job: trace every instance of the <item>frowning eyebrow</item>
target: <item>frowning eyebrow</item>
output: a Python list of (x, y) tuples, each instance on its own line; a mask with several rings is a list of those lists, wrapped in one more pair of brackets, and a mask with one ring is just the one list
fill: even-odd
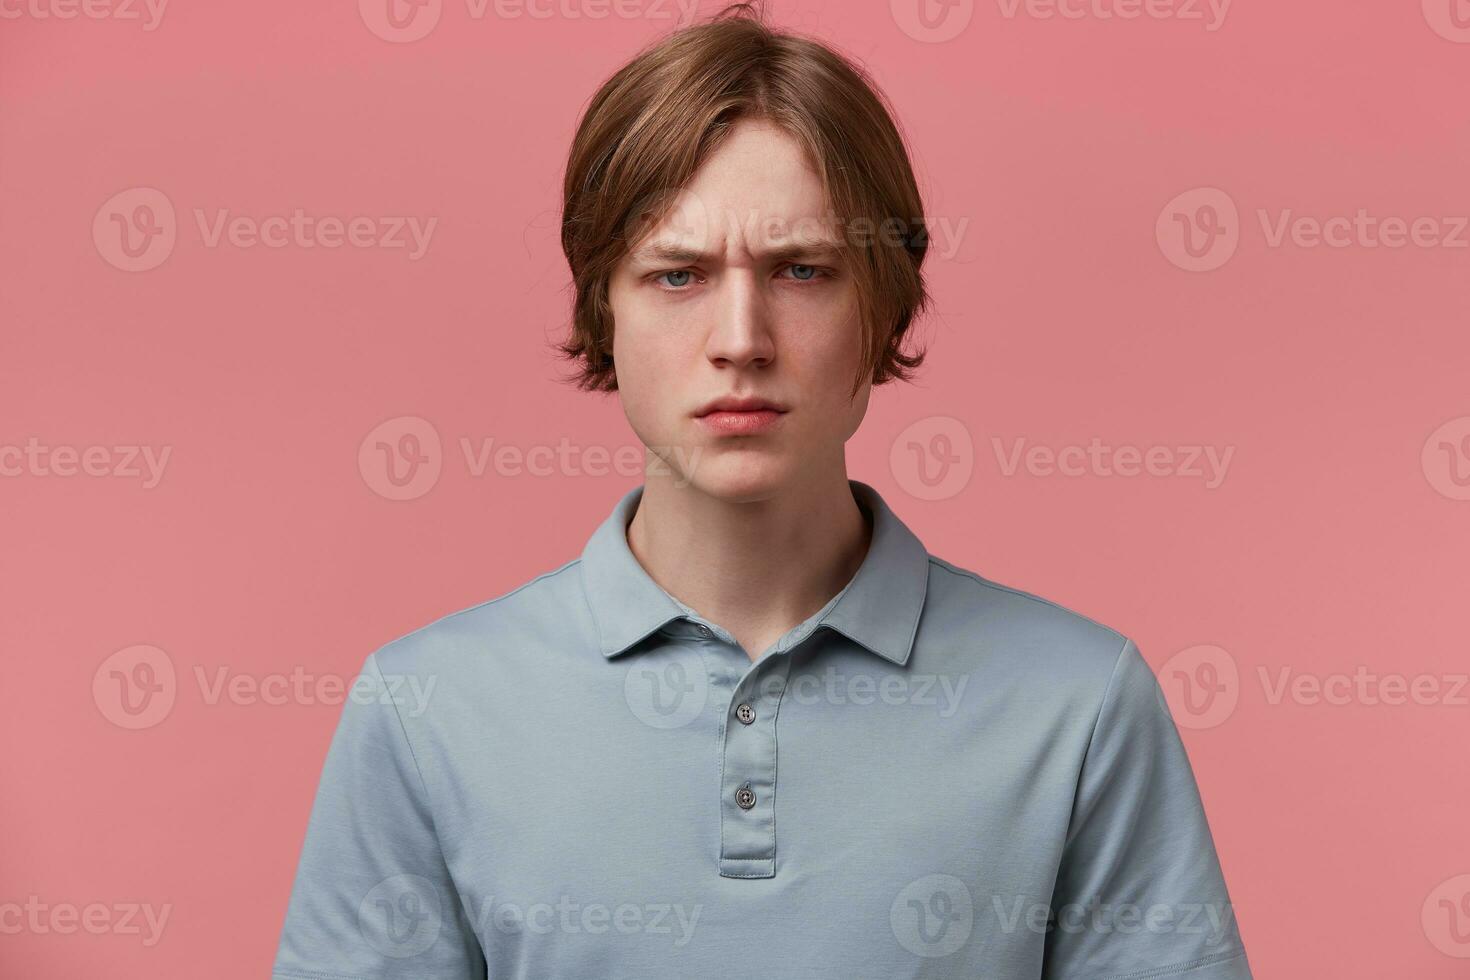
[[(630, 252), (630, 259), (637, 263), (651, 265), (665, 263), (684, 265), (711, 264), (718, 260), (716, 256), (674, 242), (653, 241)], [(826, 238), (806, 238), (779, 245), (757, 253), (757, 258), (776, 261), (800, 263), (804, 260), (831, 259), (841, 252), (841, 242)]]

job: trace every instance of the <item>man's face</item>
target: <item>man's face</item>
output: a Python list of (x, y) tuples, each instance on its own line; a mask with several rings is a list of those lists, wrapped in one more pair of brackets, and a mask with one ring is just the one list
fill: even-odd
[[(843, 469), (843, 445), (859, 426), (868, 404), (870, 382), (851, 395), (860, 357), (860, 325), (855, 288), (840, 256), (840, 227), (831, 218), (818, 175), (810, 168), (798, 143), (780, 129), (763, 121), (743, 120), (679, 195), (675, 208), (620, 261), (609, 282), (609, 300), (614, 316), (614, 357), (622, 406), (637, 436), (672, 469), (675, 480), (731, 502), (764, 499), (802, 479)], [(759, 400), (775, 410), (751, 410)]]

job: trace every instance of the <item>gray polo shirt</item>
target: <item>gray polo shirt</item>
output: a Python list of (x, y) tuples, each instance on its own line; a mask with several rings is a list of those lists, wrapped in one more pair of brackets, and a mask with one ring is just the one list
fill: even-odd
[(853, 495), (874, 520), (871, 546), (857, 574), (837, 596), (752, 661), (725, 629), (678, 602), (646, 575), (624, 537), (643, 488), (627, 492), (576, 559), (498, 598), (442, 618), (373, 652), (344, 708), (317, 791), (273, 971), (278, 980), (649, 978), (890, 980), (895, 977), (1084, 980), (1250, 980), (1249, 969), (1189, 762), (1153, 674), (1131, 639), (1078, 614), (934, 558), (869, 485), (850, 480)]

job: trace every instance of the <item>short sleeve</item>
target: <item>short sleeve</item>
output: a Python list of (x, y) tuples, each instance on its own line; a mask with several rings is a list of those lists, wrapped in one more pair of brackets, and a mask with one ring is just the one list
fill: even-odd
[(376, 655), (369, 656), (347, 696), (318, 784), (273, 969), (274, 980), (464, 980), (485, 975), (484, 956), (467, 922), (437, 839), (424, 785), (393, 699), (399, 686), (385, 682)]
[(1125, 641), (1103, 699), (1083, 766), (1051, 906), (1052, 919), (1046, 942), (1044, 980), (1156, 980), (1251, 980), (1250, 970), (1191, 766), (1156, 678), (1132, 640)]

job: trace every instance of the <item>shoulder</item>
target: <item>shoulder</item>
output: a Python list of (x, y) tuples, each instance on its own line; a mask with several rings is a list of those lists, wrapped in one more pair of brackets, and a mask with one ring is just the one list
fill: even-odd
[(587, 614), (580, 574), (580, 559), (576, 559), (540, 574), (506, 592), (464, 608), (447, 613), (382, 645), (373, 655), (381, 671), (397, 673), (448, 670), (458, 666), (481, 663), (490, 656), (518, 650), (525, 651), (581, 627)]
[(1077, 685), (1099, 695), (1128, 649), (1136, 650), (1125, 633), (1051, 599), (988, 579), (978, 573), (932, 555), (922, 628), (949, 647), (963, 651), (967, 659), (983, 663), (987, 669), (1063, 686)]

